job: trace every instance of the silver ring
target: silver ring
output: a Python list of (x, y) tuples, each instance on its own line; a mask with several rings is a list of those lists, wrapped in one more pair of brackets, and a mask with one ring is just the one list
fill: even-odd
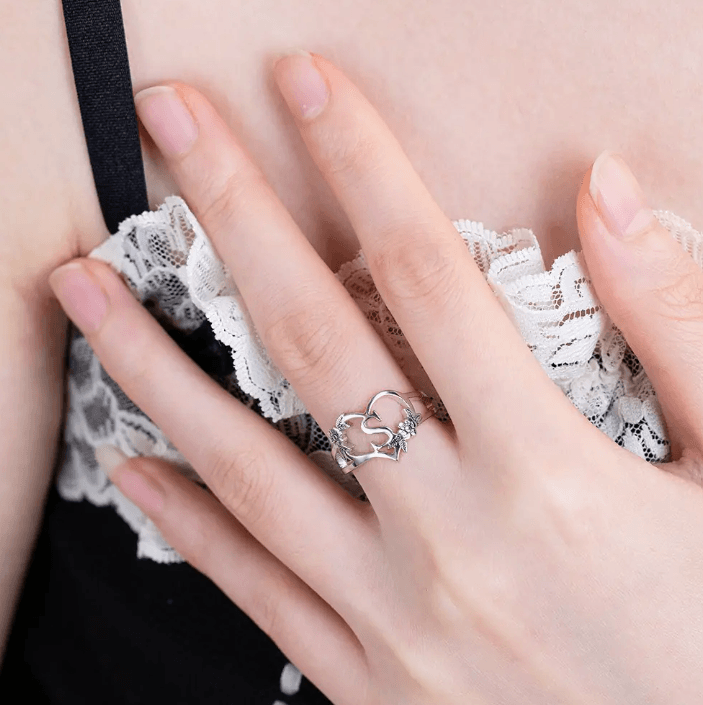
[[(407, 452), (407, 440), (416, 434), (417, 427), (424, 421), (437, 413), (437, 409), (428, 395), (423, 392), (412, 392), (403, 394), (390, 390), (383, 390), (372, 397), (363, 412), (343, 413), (338, 417), (334, 427), (330, 430), (328, 435), (332, 446), (332, 456), (344, 473), (348, 473), (373, 458), (385, 458), (396, 461), (400, 459), (401, 452)], [(372, 408), (377, 400), (385, 396), (390, 397), (401, 405), (406, 417), (395, 430), (387, 426), (366, 426), (368, 420), (374, 419), (380, 422), (381, 418)], [(371, 452), (355, 454), (344, 431), (351, 426), (346, 422), (352, 419), (361, 419), (360, 428), (367, 435), (386, 434), (387, 440), (380, 445), (370, 442)], [(428, 413), (417, 412), (410, 399), (421, 399)]]

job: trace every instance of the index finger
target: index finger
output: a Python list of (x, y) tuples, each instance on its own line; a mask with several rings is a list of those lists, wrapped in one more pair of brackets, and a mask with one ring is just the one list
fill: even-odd
[[(563, 415), (565, 399), (545, 374), (493, 294), (459, 233), (431, 196), (382, 118), (354, 85), (332, 64), (318, 55), (295, 54), (279, 60), (274, 70), (278, 85), (293, 114), (310, 153), (350, 219), (363, 250), (377, 288), (443, 400), (456, 425), (484, 435), (488, 427), (496, 428), (495, 418), (514, 435), (539, 413), (540, 404), (546, 413)], [(557, 394), (563, 403), (554, 405)]]

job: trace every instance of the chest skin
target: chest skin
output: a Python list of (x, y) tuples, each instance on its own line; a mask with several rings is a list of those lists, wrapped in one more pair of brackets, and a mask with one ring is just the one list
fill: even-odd
[[(536, 0), (530, 4), (479, 0), (303, 0), (259, 0), (255, 3), (227, 0), (122, 0), (134, 91), (171, 78), (194, 84), (211, 99), (254, 156), (287, 207), (325, 261), (335, 270), (359, 248), (348, 222), (308, 156), (272, 82), (268, 68), (274, 54), (296, 46), (321, 53), (340, 65), (379, 109), (449, 218), (478, 220), (496, 230), (517, 226), (532, 227), (548, 262), (578, 244), (574, 201), (583, 175), (602, 148), (618, 150), (627, 158), (655, 208), (672, 210), (700, 229), (703, 225), (703, 201), (697, 196), (703, 170), (703, 137), (699, 126), (703, 103), (703, 47), (698, 40), (703, 23), (703, 7), (695, 0), (679, 1), (664, 12), (653, 0), (592, 0)], [(0, 54), (6, 100), (0, 111), (0, 121), (12, 128), (0, 141), (6, 161), (0, 172), (1, 204), (29, 244), (43, 232), (76, 232), (81, 253), (86, 253), (107, 237), (92, 181), (65, 42), (60, 2), (17, 8), (11, 3), (0, 9), (5, 49)], [(144, 133), (145, 160), (151, 205), (156, 206), (176, 188)], [(22, 62), (22, 72), (8, 70), (16, 62)]]

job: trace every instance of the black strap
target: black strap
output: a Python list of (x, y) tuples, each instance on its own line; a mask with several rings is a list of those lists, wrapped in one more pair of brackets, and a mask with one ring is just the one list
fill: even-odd
[(120, 0), (63, 0), (63, 10), (74, 77), (86, 141), (98, 196), (106, 225), (111, 234), (116, 232), (119, 223), (129, 216), (149, 209), (144, 172)]

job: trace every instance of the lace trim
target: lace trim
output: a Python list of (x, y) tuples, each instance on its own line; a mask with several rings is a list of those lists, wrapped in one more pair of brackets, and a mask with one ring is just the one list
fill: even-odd
[[(657, 397), (637, 358), (601, 306), (593, 290), (582, 255), (574, 250), (558, 258), (547, 272), (533, 231), (521, 227), (499, 234), (472, 220), (453, 221), (491, 288), (549, 377), (559, 386), (580, 412), (616, 442), (652, 463), (669, 460), (669, 444)], [(352, 495), (363, 499), (363, 492), (355, 477), (341, 473), (329, 454), (329, 441), (268, 355), (254, 327), (237, 286), (192, 212), (180, 197), (170, 195), (158, 210), (130, 217), (121, 223), (117, 232), (89, 254), (104, 261), (123, 274), (129, 287), (183, 348), (189, 339), (194, 352), (206, 348), (214, 363), (212, 376), (235, 397), (268, 418)], [(154, 455), (173, 461), (189, 478), (200, 480), (194, 470), (148, 417), (132, 403), (107, 374), (80, 333), (73, 328), (70, 351), (65, 451), (58, 481), (59, 493), (68, 500), (87, 499), (97, 505), (111, 504), (138, 535), (137, 555), (165, 563), (183, 560), (163, 539), (150, 521), (115, 489), (98, 468), (93, 449), (103, 443), (113, 443), (129, 455)], [(335, 274), (386, 343), (415, 387), (426, 390), (442, 408), (439, 397), (374, 285), (362, 251)], [(703, 236), (686, 221), (667, 211), (655, 211), (656, 216), (701, 267), (703, 263)], [(215, 343), (205, 342), (204, 334), (215, 337)]]

